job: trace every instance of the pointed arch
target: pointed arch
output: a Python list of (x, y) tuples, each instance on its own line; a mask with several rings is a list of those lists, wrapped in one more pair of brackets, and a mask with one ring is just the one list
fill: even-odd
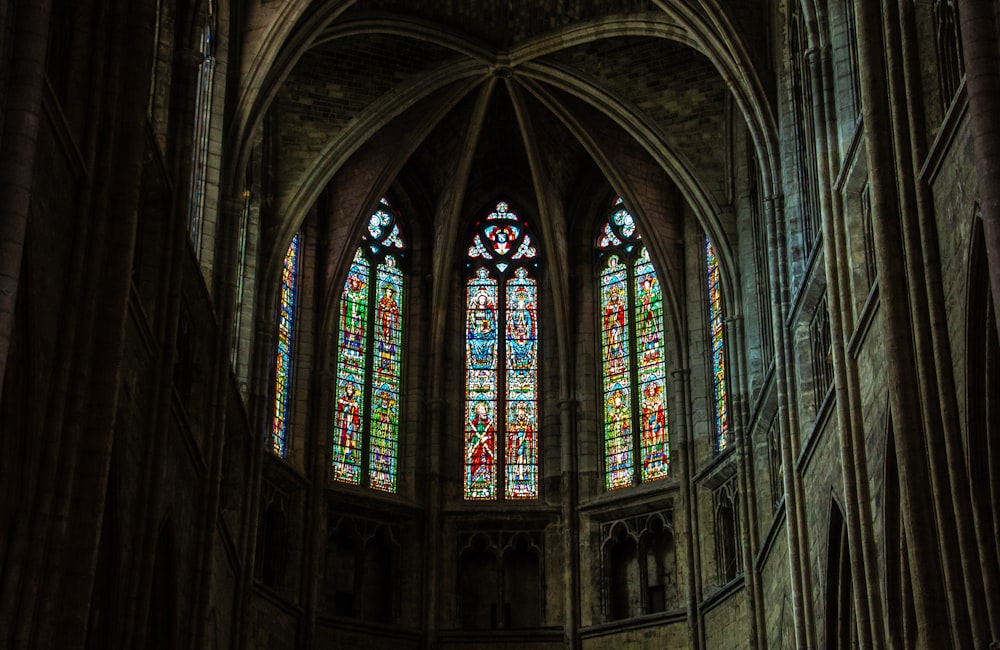
[(843, 513), (836, 501), (832, 499), (830, 508), (827, 564), (826, 605), (826, 647), (837, 648), (851, 648), (858, 647), (858, 635), (854, 603), (850, 551), (847, 526)]

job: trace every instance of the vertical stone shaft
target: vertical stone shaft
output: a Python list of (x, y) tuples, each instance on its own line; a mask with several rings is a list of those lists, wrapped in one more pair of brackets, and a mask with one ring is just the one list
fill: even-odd
[(913, 405), (920, 403), (905, 263), (901, 258), (904, 247), (901, 229), (900, 199), (897, 189), (892, 131), (893, 127), (884, 58), (883, 19), (880, 4), (855, 0), (865, 140), (870, 180), (875, 247), (879, 268), (879, 284), (889, 397), (899, 470), (905, 527), (908, 532), (907, 545), (915, 585), (920, 586), (914, 593), (920, 639), (927, 647), (948, 648), (953, 644), (947, 613), (939, 605), (945, 601), (944, 581), (940, 564), (941, 552), (935, 530), (935, 519), (926, 504), (933, 503), (925, 448), (922, 415)]
[(994, 309), (1000, 314), (1000, 46), (998, 42), (998, 26), (995, 3), (985, 0), (956, 0), (961, 26), (961, 33), (975, 162)]
[(871, 497), (867, 482), (868, 470), (863, 423), (860, 416), (861, 398), (853, 362), (846, 354), (844, 321), (850, 305), (850, 288), (839, 261), (848, 259), (844, 242), (842, 204), (834, 198), (831, 169), (837, 164), (838, 155), (831, 55), (829, 45), (820, 50), (811, 49), (808, 56), (812, 98), (816, 123), (818, 176), (820, 180), (820, 202), (829, 317), (838, 427), (841, 446), (841, 461), (845, 495), (845, 514), (849, 538), (844, 541), (851, 550), (851, 575), (859, 638), (862, 648), (885, 648), (885, 640), (874, 535), (872, 529)]
[(13, 40), (9, 65), (10, 72), (3, 117), (3, 130), (0, 134), (0, 387), (3, 383), (13, 327), (29, 208), (31, 202), (39, 126), (42, 116), (42, 99), (46, 81), (45, 68), (52, 0), (40, 0), (35, 2), (12, 2), (13, 26), (10, 35)]
[[(890, 87), (905, 98), (905, 110), (898, 126), (897, 147), (902, 150), (899, 156), (900, 182), (905, 184), (913, 207), (908, 213), (907, 248), (920, 254), (907, 253), (911, 277), (911, 293), (916, 317), (921, 321), (920, 379), (927, 384), (922, 391), (922, 400), (931, 426), (925, 427), (935, 488), (948, 578), (962, 583), (949, 585), (949, 591), (958, 591), (952, 605), (960, 617), (968, 617), (975, 646), (987, 645), (992, 625), (996, 639), (1000, 624), (987, 610), (995, 599), (985, 598), (984, 585), (996, 584), (995, 563), (979, 562), (980, 547), (976, 539), (968, 472), (962, 445), (962, 437), (949, 336), (934, 205), (930, 187), (920, 173), (928, 152), (924, 128), (926, 122), (918, 48), (919, 38), (913, 2), (890, 0), (889, 4), (899, 17), (898, 31), (892, 30), (899, 42), (898, 47), (891, 48), (896, 80)], [(991, 591), (987, 586), (985, 593), (998, 593), (996, 587)]]

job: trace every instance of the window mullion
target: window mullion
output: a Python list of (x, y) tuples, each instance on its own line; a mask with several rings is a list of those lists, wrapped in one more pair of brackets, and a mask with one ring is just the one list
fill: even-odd
[(502, 275), (498, 277), (497, 336), (498, 351), (497, 376), (497, 408), (495, 444), (497, 487), (497, 500), (504, 500), (506, 487), (506, 454), (507, 438), (506, 415), (507, 401), (509, 397), (507, 387), (507, 282)]
[(377, 299), (377, 261), (369, 258), (367, 301), (368, 307), (366, 316), (367, 320), (364, 368), (363, 378), (364, 401), (362, 405), (362, 423), (360, 435), (361, 455), (361, 486), (370, 487), (370, 438), (371, 416), (374, 385), (373, 374), (374, 370), (375, 326), (375, 307)]
[(638, 365), (639, 361), (637, 351), (638, 338), (635, 317), (636, 308), (635, 271), (631, 254), (628, 258), (623, 255), (627, 268), (627, 278), (628, 304), (626, 325), (628, 338), (630, 345), (628, 353), (629, 369), (629, 379), (631, 391), (630, 416), (632, 444), (632, 481), (634, 486), (640, 483), (642, 459), (641, 430), (642, 423), (640, 418), (636, 417), (639, 412), (640, 394), (639, 396)]

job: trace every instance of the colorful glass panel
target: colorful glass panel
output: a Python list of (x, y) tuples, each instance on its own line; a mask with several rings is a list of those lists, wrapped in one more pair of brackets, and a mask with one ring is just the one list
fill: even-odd
[(389, 492), (395, 492), (396, 478), (401, 365), (402, 330), (400, 320), (400, 311), (403, 298), (403, 277), (393, 257), (388, 257), (377, 267), (377, 290), (379, 298), (376, 305), (374, 335), (375, 340), (373, 382), (374, 389), (371, 408), (371, 428), (369, 458), (369, 487)]
[(509, 204), (501, 201), (497, 205), (494, 211), (487, 216), (487, 221), (502, 220), (508, 220), (517, 221), (517, 215), (509, 211)]
[(633, 481), (633, 444), (631, 403), (631, 360), (629, 354), (629, 338), (630, 322), (628, 304), (628, 269), (617, 256), (610, 256), (601, 275), (601, 325), (603, 378), (606, 486), (609, 490), (631, 485)]
[(622, 207), (612, 215), (612, 221), (620, 230), (624, 239), (630, 239), (635, 238), (636, 230), (634, 219), (630, 213)]
[(287, 452), (287, 432), (290, 401), (290, 385), (292, 373), (292, 341), (297, 295), (297, 284), (300, 235), (295, 234), (284, 258), (279, 312), (278, 317), (278, 341), (276, 358), (274, 408), (272, 424), (272, 450), (283, 458)]
[(605, 249), (620, 246), (624, 243), (622, 241), (614, 232), (608, 222), (604, 227), (602, 235), (599, 241), (598, 248)]
[(538, 391), (537, 284), (529, 269), (537, 267), (538, 252), (526, 226), (504, 201), (478, 224), (468, 249), (469, 265), (480, 262), (467, 284), (466, 410), (464, 495), (466, 499), (533, 499), (538, 497)]
[(356, 253), (342, 292), (340, 307), (338, 342), (339, 355), (332, 463), (333, 479), (357, 485), (361, 482), (362, 455), (362, 430), (368, 339), (367, 333), (368, 321), (370, 264), (359, 249)]
[(706, 266), (709, 304), (713, 397), (715, 421), (716, 445), (719, 453), (728, 447), (728, 412), (726, 386), (726, 368), (721, 291), (721, 275), (717, 258), (710, 240), (706, 237)]
[(337, 393), (332, 448), (332, 475), (334, 480), (356, 485), (367, 484), (369, 488), (395, 493), (397, 484), (402, 362), (402, 317), (404, 284), (399, 255), (405, 248), (396, 213), (384, 197), (369, 219), (362, 243), (357, 250), (341, 296), (338, 347)]
[(513, 272), (515, 277), (507, 281), (506, 314), (506, 412), (507, 424), (505, 458), (505, 497), (509, 499), (529, 499), (537, 497), (537, 420), (537, 340), (536, 283), (522, 267)]
[(597, 238), (597, 250), (604, 264), (600, 280), (600, 295), (605, 447), (605, 484), (609, 490), (667, 477), (669, 473), (669, 447), (663, 298), (661, 285), (648, 251), (642, 244), (637, 224), (619, 196), (612, 204), (610, 213)]
[(473, 245), (468, 250), (469, 257), (475, 258), (480, 257), (489, 260), (493, 259), (493, 257), (483, 242), (481, 236), (477, 234), (474, 238)]
[(636, 353), (640, 422), (641, 456), (641, 480), (646, 481), (667, 477), (669, 468), (669, 448), (667, 420), (663, 304), (660, 284), (646, 248), (642, 247), (635, 262), (633, 279), (634, 283), (636, 335)]
[(520, 230), (516, 225), (504, 223), (502, 224), (489, 224), (483, 230), (484, 235), (489, 242), (493, 251), (499, 256), (505, 256), (510, 253), (513, 243), (516, 242), (520, 235)]
[(498, 328), (497, 315), (498, 293), (497, 281), (491, 277), (486, 268), (479, 268), (467, 285), (467, 328), (466, 351), (467, 378), (466, 385), (465, 468), (464, 495), (466, 499), (496, 499), (497, 478), (496, 435), (498, 360)]

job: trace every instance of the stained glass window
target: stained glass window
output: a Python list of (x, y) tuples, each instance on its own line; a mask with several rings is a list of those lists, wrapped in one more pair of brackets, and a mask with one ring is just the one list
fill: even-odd
[(598, 236), (597, 249), (601, 271), (599, 283), (604, 439), (605, 483), (607, 489), (612, 490), (666, 477), (669, 470), (669, 443), (667, 414), (663, 300), (659, 278), (632, 216), (619, 196), (613, 203), (610, 216), (604, 223)]
[(214, 76), (213, 38), (211, 16), (204, 26), (200, 43), (201, 60), (199, 64), (196, 90), (189, 205), (189, 236), (197, 251), (201, 244), (202, 221), (205, 205), (206, 179), (208, 167), (208, 157)]
[(292, 372), (292, 342), (297, 299), (297, 290), (300, 244), (300, 236), (298, 232), (293, 238), (285, 257), (283, 266), (278, 325), (274, 396), (274, 410), (272, 428), (272, 450), (283, 458), (287, 452), (287, 432), (290, 401), (290, 391)]
[(464, 495), (467, 500), (533, 499), (538, 497), (538, 375), (537, 280), (532, 276), (539, 263), (534, 241), (525, 224), (503, 201), (493, 211), (478, 223), (467, 252), (470, 272), (466, 287), (466, 397), (465, 420)]
[(717, 258), (710, 240), (706, 237), (706, 265), (710, 331), (713, 402), (715, 422), (716, 450), (720, 453), (729, 446), (728, 404), (726, 388), (726, 368), (721, 291), (721, 276)]
[(400, 266), (405, 248), (396, 211), (384, 197), (369, 219), (361, 244), (356, 251), (341, 296), (336, 350), (338, 354), (332, 447), (332, 476), (335, 481), (368, 487), (387, 492), (395, 492), (397, 483), (402, 345), (403, 273)]

